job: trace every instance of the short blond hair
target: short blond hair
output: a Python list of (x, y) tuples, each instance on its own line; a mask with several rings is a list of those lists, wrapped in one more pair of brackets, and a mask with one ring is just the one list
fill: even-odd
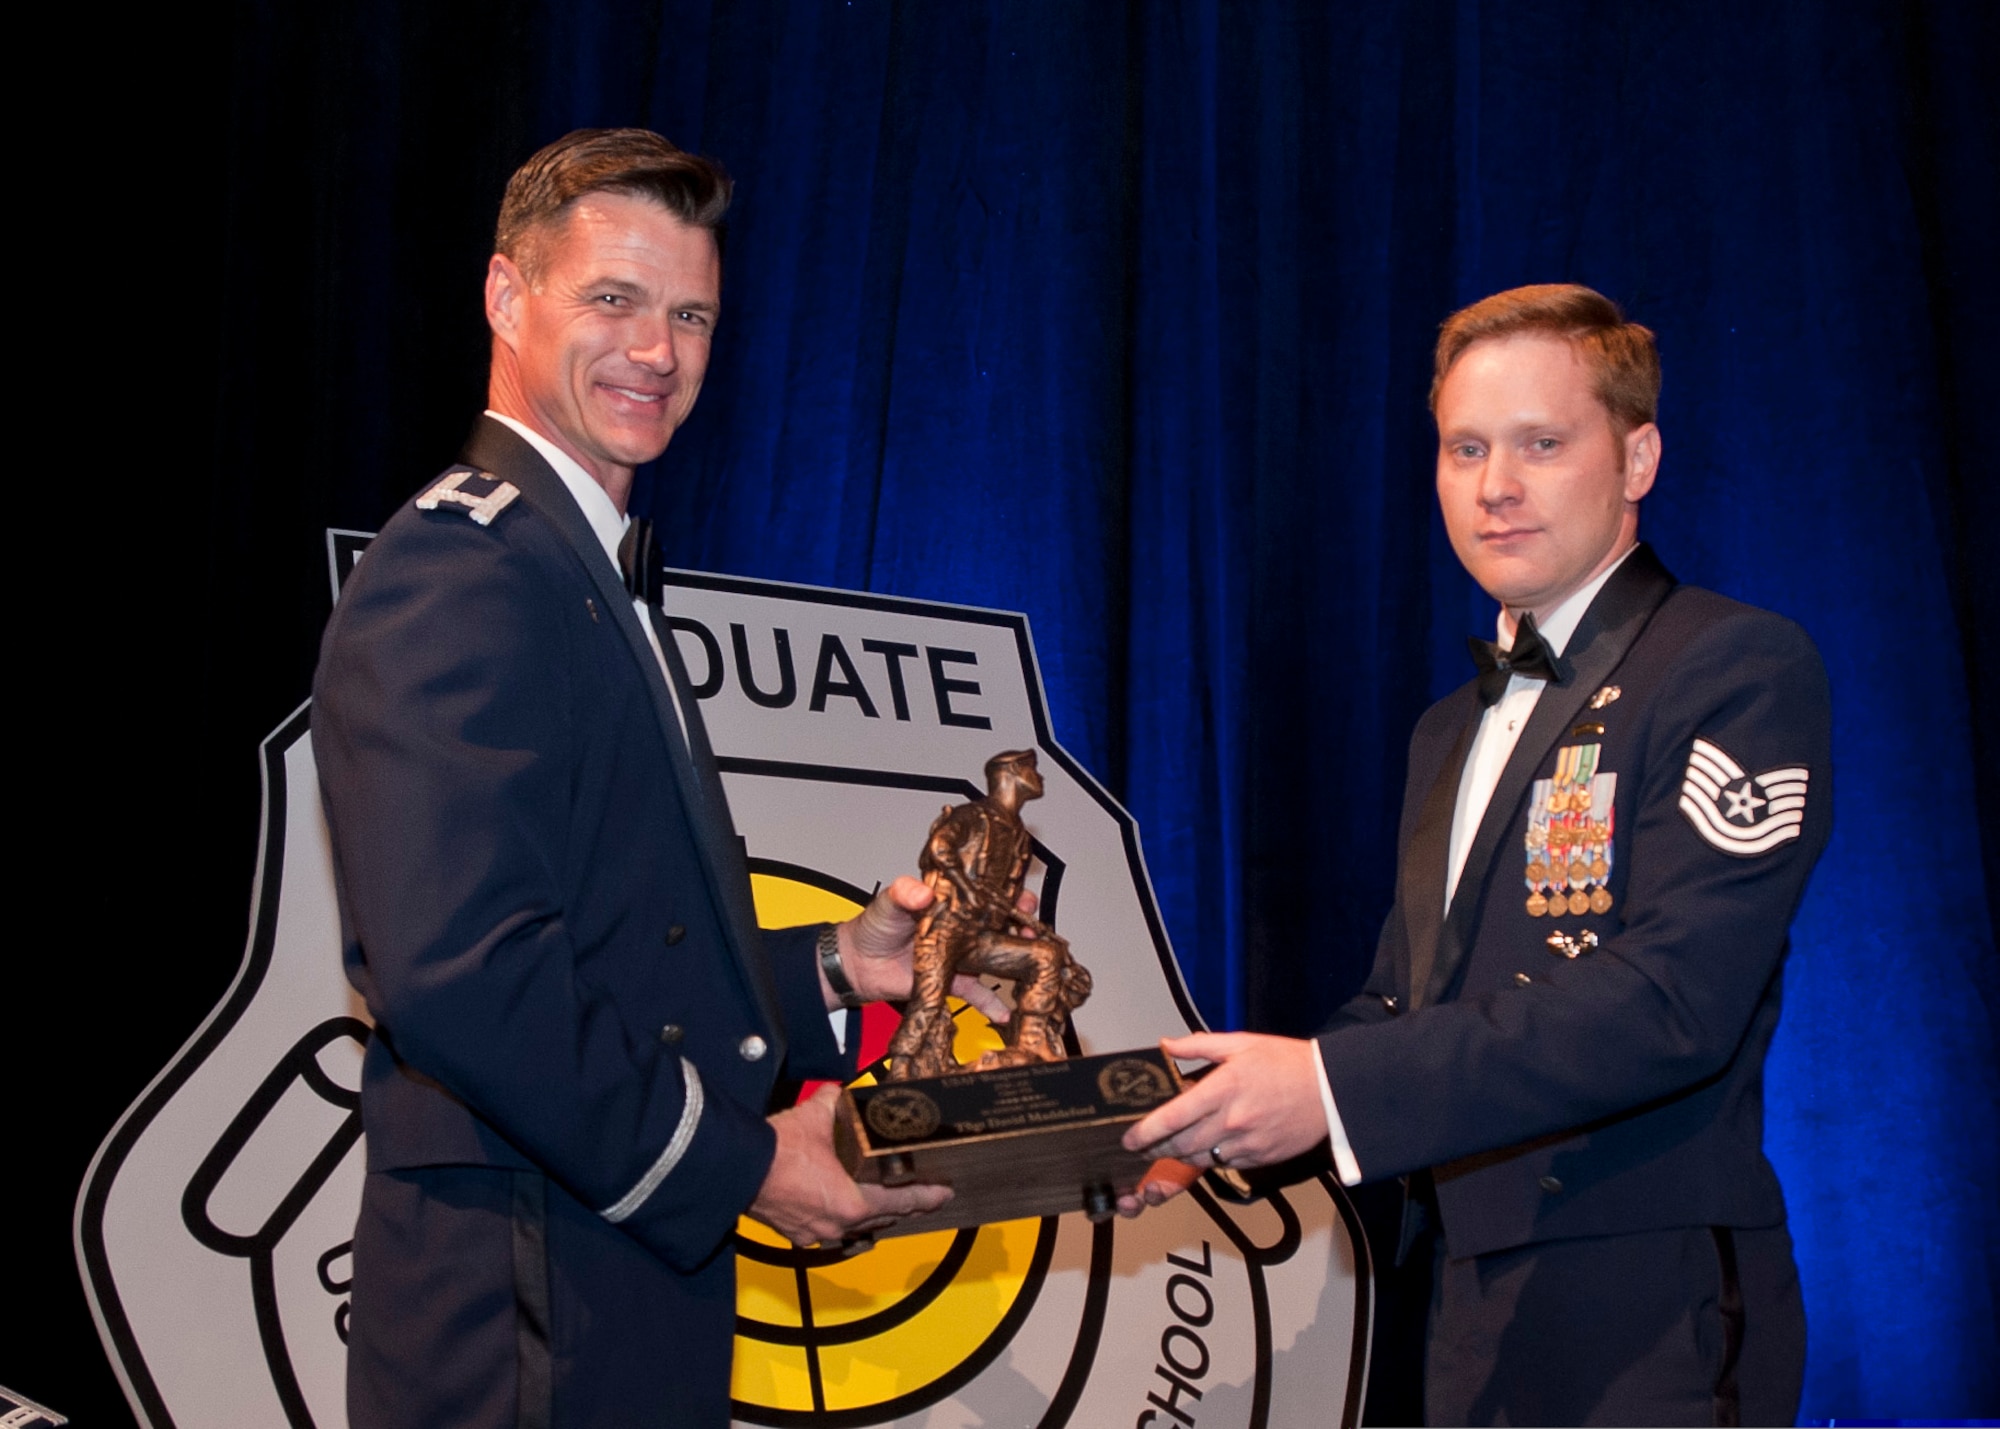
[(1578, 284), (1545, 284), (1519, 287), (1498, 293), (1453, 313), (1442, 325), (1435, 356), (1429, 407), (1435, 417), (1439, 392), (1452, 366), (1475, 343), (1530, 334), (1550, 335), (1569, 342), (1592, 373), (1594, 393), (1610, 414), (1619, 435), (1656, 420), (1662, 371), (1652, 330), (1627, 320), (1616, 303), (1589, 288)]

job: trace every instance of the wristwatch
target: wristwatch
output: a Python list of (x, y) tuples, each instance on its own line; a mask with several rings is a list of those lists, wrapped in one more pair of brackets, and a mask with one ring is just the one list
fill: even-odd
[(828, 984), (842, 1007), (857, 1008), (864, 1002), (848, 977), (839, 946), (837, 927), (830, 925), (821, 930), (815, 943), (821, 968)]

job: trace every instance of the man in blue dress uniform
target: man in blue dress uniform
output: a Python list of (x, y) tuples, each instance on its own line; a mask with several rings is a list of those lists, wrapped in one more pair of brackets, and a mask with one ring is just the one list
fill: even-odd
[(731, 1231), (746, 1210), (799, 1243), (836, 1239), (942, 1203), (943, 1189), (856, 1187), (831, 1153), (831, 1093), (770, 1115), (774, 1084), (845, 1071), (829, 1011), (908, 992), (911, 915), (930, 895), (914, 878), (897, 879), (851, 924), (762, 936), (699, 712), (671, 639), (660, 640), (650, 539), (624, 515), (636, 465), (658, 457), (697, 400), (720, 307), (719, 235), (730, 186), (719, 169), (642, 130), (572, 133), (535, 156), (509, 182), (485, 289), (492, 343), (489, 402), (458, 464), (390, 519), (348, 582), (324, 640), (312, 726), (341, 899), (348, 973), (375, 1018), (361, 1092), (369, 1163), (354, 1255), (349, 1394), (354, 1425), (726, 1424), (735, 1304)]
[(1455, 553), (1501, 608), (1497, 643), (1474, 642), (1480, 676), (1426, 712), (1413, 735), (1400, 833), (1397, 897), (1364, 988), (1313, 1041), (1226, 1033), (1168, 1040), (1169, 1052), (1221, 1065), (1127, 1137), (1203, 1164), (1266, 1167), (1327, 1144), (1344, 1183), (1401, 1177), (1406, 1189), (1401, 1258), (1431, 1273), (1423, 1397), (1429, 1423), (1788, 1423), (1795, 1417), (1805, 1352), (1803, 1316), (1780, 1188), (1762, 1149), (1764, 1062), (1777, 1021), (1788, 929), (1830, 827), (1830, 700), (1814, 645), (1792, 622), (1676, 581), (1637, 536), (1639, 506), (1659, 471), (1658, 362), (1651, 335), (1590, 289), (1550, 284), (1502, 292), (1446, 322), (1436, 353), (1437, 490)]

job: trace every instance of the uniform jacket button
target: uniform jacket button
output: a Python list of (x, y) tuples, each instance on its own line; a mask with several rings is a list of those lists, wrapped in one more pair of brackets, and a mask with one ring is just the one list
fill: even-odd
[(1514, 980), (1518, 985), (1525, 986), (1530, 985), (1533, 980), (1531, 976), (1524, 972), (1517, 972), (1514, 976)]
[(743, 1059), (750, 1062), (760, 1061), (765, 1055), (768, 1049), (766, 1041), (760, 1036), (753, 1034), (744, 1038), (739, 1045), (739, 1052)]
[(666, 1045), (678, 1045), (683, 1039), (685, 1034), (682, 1025), (669, 1023), (661, 1027), (659, 1034), (659, 1040)]
[(685, 926), (677, 923), (669, 926), (666, 930), (664, 936), (665, 945), (674, 946), (682, 942), (686, 934)]
[(1563, 1189), (1563, 1184), (1557, 1177), (1550, 1175), (1544, 1175), (1538, 1178), (1538, 1184), (1545, 1193), (1553, 1195), (1560, 1193)]

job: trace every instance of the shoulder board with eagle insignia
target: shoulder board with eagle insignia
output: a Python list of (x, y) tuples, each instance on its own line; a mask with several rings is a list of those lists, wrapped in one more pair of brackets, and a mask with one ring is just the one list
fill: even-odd
[(486, 526), (520, 495), (519, 488), (485, 471), (466, 469), (448, 473), (416, 499), (415, 506), (422, 511), (435, 511), (441, 507), (462, 510), (476, 524)]

